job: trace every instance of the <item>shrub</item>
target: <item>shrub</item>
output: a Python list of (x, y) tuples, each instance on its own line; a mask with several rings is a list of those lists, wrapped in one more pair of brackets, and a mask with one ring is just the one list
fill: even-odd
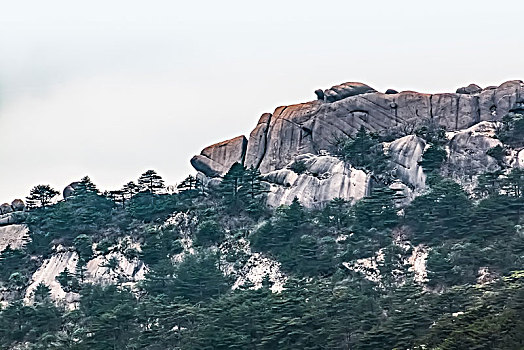
[(301, 160), (300, 160), (293, 162), (293, 163), (290, 167), (291, 170), (300, 175), (301, 174), (303, 174), (307, 169), (305, 162)]
[(433, 144), (423, 153), (422, 159), (419, 163), (423, 168), (426, 172), (430, 173), (439, 170), (441, 165), (447, 157), (447, 153), (440, 145)]

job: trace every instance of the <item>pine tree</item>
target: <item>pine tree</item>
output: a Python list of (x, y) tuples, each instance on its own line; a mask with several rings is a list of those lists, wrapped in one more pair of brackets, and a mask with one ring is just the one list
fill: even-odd
[(174, 280), (175, 268), (172, 261), (165, 256), (158, 256), (154, 265), (150, 265), (149, 271), (146, 273), (144, 281), (142, 282), (144, 290), (150, 295), (155, 296), (165, 295), (170, 297), (174, 296), (173, 286)]
[(345, 227), (349, 226), (350, 220), (350, 211), (351, 203), (347, 201), (342, 198), (335, 198), (327, 204), (320, 213), (320, 220), (327, 225), (334, 225), (337, 230), (341, 230), (344, 226)]
[(208, 251), (203, 251), (196, 254), (187, 255), (181, 263), (176, 267), (172, 290), (176, 295), (184, 298), (194, 303), (204, 301), (214, 297), (218, 297), (227, 291), (228, 285), (223, 274), (218, 268), (218, 256)]
[(263, 180), (260, 171), (252, 166), (245, 171), (243, 181), (243, 185), (241, 189), (242, 200), (246, 205), (246, 211), (250, 214), (254, 216), (260, 215), (263, 211), (263, 205), (261, 205), (265, 193), (268, 192), (264, 187)]
[(187, 176), (177, 187), (180, 191), (190, 191), (196, 189), (197, 189), (198, 181), (199, 180), (195, 177), (191, 175)]
[(509, 174), (505, 178), (502, 185), (506, 193), (511, 196), (517, 198), (524, 197), (524, 169), (518, 168), (513, 168)]
[(62, 288), (65, 292), (78, 292), (80, 289), (80, 285), (78, 280), (75, 275), (68, 270), (68, 268), (65, 268), (61, 273), (57, 275), (56, 279), (60, 284)]
[(234, 163), (226, 174), (225, 174), (219, 187), (219, 192), (224, 199), (226, 205), (232, 208), (238, 208), (241, 203), (240, 193), (241, 195), (241, 188), (244, 183), (244, 177), (246, 169), (239, 163)]
[(88, 176), (84, 176), (77, 184), (77, 185), (74, 189), (73, 196), (79, 197), (80, 196), (98, 195), (100, 192)]
[(125, 201), (126, 200), (129, 200), (140, 191), (140, 188), (135, 182), (131, 181), (126, 184), (123, 187), (121, 191), (123, 192)]
[(218, 242), (222, 240), (224, 236), (224, 232), (220, 226), (216, 221), (212, 220), (205, 220), (198, 225), (195, 235), (195, 244), (202, 246), (209, 246)]
[(479, 175), (478, 180), (478, 184), (475, 189), (475, 193), (478, 198), (482, 198), (488, 196), (492, 196), (499, 193), (503, 186), (504, 177), (503, 176), (503, 172), (500, 170), (492, 172), (487, 172)]
[(245, 170), (243, 178), (243, 191), (246, 197), (251, 201), (253, 201), (261, 196), (265, 191), (262, 182), (262, 177), (260, 171), (252, 166)]
[(385, 174), (387, 166), (387, 157), (384, 151), (383, 146), (379, 141), (376, 135), (371, 134), (367, 132), (364, 126), (361, 126), (353, 138), (346, 137), (340, 138), (336, 138), (333, 143), (334, 153), (338, 156), (345, 162), (357, 168), (363, 169), (372, 172), (375, 178), (388, 182), (389, 180)]
[(42, 282), (38, 284), (33, 293), (34, 298), (35, 302), (46, 302), (50, 300), (51, 295), (50, 293), (51, 289), (46, 285)]
[(157, 174), (154, 170), (148, 170), (139, 177), (138, 181), (138, 185), (142, 191), (146, 191), (153, 194), (156, 194), (165, 187), (163, 178)]
[(373, 228), (381, 230), (395, 226), (398, 221), (397, 210), (395, 205), (397, 200), (401, 198), (398, 191), (385, 187), (378, 187), (380, 188), (373, 189), (371, 194), (357, 202), (353, 209), (355, 217), (355, 222), (357, 227), (367, 230)]
[(524, 114), (522, 110), (514, 112), (511, 112), (504, 116), (502, 120), (502, 126), (497, 133), (497, 137), (505, 144), (507, 144), (515, 148), (524, 146)]
[(468, 221), (472, 205), (471, 201), (460, 185), (453, 181), (448, 179), (444, 179), (439, 181), (433, 185), (429, 192), (416, 198), (406, 210), (406, 219), (417, 232), (415, 239), (420, 242), (446, 238), (459, 237), (463, 235), (467, 231)]
[(27, 198), (27, 205), (29, 208), (44, 207), (51, 203), (52, 198), (53, 198), (60, 193), (54, 189), (49, 185), (37, 185), (31, 189), (30, 194)]
[(447, 153), (440, 145), (433, 144), (423, 153), (422, 159), (418, 164), (428, 173), (434, 172), (439, 170), (442, 164), (447, 158)]

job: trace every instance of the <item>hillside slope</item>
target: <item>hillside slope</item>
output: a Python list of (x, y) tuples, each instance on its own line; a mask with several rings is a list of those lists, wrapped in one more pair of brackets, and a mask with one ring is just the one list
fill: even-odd
[(42, 184), (30, 190), (26, 207), (20, 199), (0, 206), (0, 349), (473, 349), (521, 349), (524, 345), (524, 112), (519, 95), (524, 83), (515, 80), (494, 88), (462, 87), (456, 94), (424, 95), (411, 92), (380, 94), (365, 84), (347, 83), (316, 93), (321, 100), (295, 106), (277, 108), (276, 113), (263, 115), (249, 139), (241, 137), (208, 147), (191, 161), (200, 174), (188, 177), (175, 188), (166, 186), (161, 176), (151, 169), (118, 190), (101, 192), (87, 176), (63, 189), (63, 199), (56, 200), (58, 191)]

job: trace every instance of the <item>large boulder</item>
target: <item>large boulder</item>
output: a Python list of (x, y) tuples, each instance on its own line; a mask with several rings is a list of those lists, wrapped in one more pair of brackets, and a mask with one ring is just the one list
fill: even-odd
[(0, 214), (7, 214), (13, 212), (13, 209), (9, 203), (4, 203), (0, 205)]
[(23, 211), (25, 208), (25, 204), (23, 200), (19, 199), (16, 199), (12, 201), (11, 206), (12, 207), (14, 211)]
[(322, 100), (323, 101), (325, 97), (324, 91), (320, 89), (316, 89), (318, 90), (315, 90), (315, 94), (318, 100)]
[(518, 79), (513, 81), (509, 81), (502, 84), (496, 88), (486, 88), (478, 95), (479, 103), (479, 113), (481, 121), (499, 121), (516, 105), (522, 104), (524, 101), (524, 83)]
[(471, 84), (466, 87), (457, 88), (456, 93), (461, 94), (466, 94), (470, 95), (473, 94), (477, 94), (481, 92), (482, 90), (483, 89), (479, 86), (475, 84)]
[(75, 190), (80, 184), (80, 182), (73, 182), (64, 188), (63, 193), (63, 198), (66, 199), (73, 195), (73, 194)]
[(216, 177), (224, 175), (231, 167), (236, 162), (243, 164), (246, 152), (247, 144), (247, 139), (243, 136), (238, 136), (238, 137), (212, 145), (203, 149), (200, 155), (195, 156), (191, 159), (191, 163), (195, 169), (210, 177)]
[[(324, 91), (323, 95), (325, 102), (332, 102), (336, 101), (352, 96), (363, 94), (376, 92), (376, 90), (372, 88), (365, 84), (357, 82), (349, 82), (338, 85), (336, 85)], [(317, 96), (320, 100), (320, 96), (318, 92), (316, 92)]]

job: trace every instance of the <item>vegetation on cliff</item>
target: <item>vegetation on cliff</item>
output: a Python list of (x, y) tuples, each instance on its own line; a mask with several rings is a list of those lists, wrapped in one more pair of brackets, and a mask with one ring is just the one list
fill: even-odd
[[(272, 349), (385, 349), (418, 348), (447, 349), (518, 349), (523, 345), (524, 275), (517, 271), (523, 267), (524, 243), (521, 225), (524, 202), (521, 170), (495, 178), (491, 191), (484, 191), (481, 201), (469, 197), (458, 184), (448, 179), (437, 179), (428, 191), (398, 213), (398, 194), (382, 187), (353, 205), (338, 198), (320, 210), (304, 209), (297, 200), (271, 212), (260, 205), (264, 195), (258, 174), (237, 165), (226, 176), (221, 187), (204, 191), (192, 185), (175, 194), (159, 194), (152, 182), (142, 181), (144, 190), (130, 197), (125, 204), (99, 192), (88, 178), (83, 178), (73, 196), (64, 201), (31, 209), (26, 220), (32, 240), (20, 250), (6, 249), (0, 257), (1, 285), (17, 292), (0, 312), (0, 344), (4, 349), (19, 345), (29, 349), (227, 349), (235, 348)], [(132, 235), (141, 245), (140, 258), (149, 268), (144, 280), (132, 288), (120, 283), (105, 285), (82, 283), (78, 271), (66, 271), (58, 277), (65, 290), (80, 293), (74, 310), (53, 301), (45, 284), (38, 287), (30, 304), (22, 302), (22, 292), (39, 261), (52, 253), (52, 247), (58, 244), (71, 247), (84, 262), (91, 258), (93, 242), (100, 249), (124, 235)], [(282, 291), (274, 293), (269, 289), (273, 283), (266, 278), (257, 290), (249, 282), (232, 290), (234, 281), (225, 271), (228, 261), (233, 264), (242, 258), (224, 250), (229, 240), (247, 237), (252, 249), (279, 261), (287, 280)], [(429, 251), (426, 282), (415, 281), (407, 259), (415, 245), (424, 245)], [(163, 225), (166, 217), (185, 212), (196, 220), (189, 230), (193, 244), (193, 254), (184, 253), (184, 240), (175, 224)], [(350, 264), (361, 259), (375, 261), (378, 278), (370, 278), (365, 270), (353, 269)], [(479, 271), (488, 271), (486, 276), (479, 276)], [(401, 241), (412, 243), (407, 249)]]

